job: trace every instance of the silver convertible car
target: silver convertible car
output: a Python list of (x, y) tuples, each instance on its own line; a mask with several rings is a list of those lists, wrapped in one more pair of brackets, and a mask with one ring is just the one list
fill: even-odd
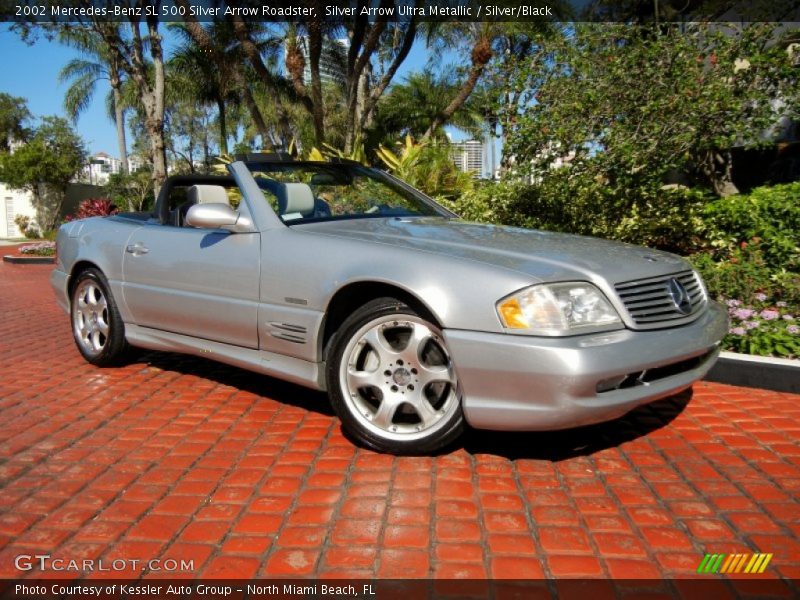
[(57, 240), (57, 265), (50, 279), (59, 304), (69, 313), (76, 346), (87, 361), (99, 366), (118, 364), (130, 346), (195, 354), (327, 392), (346, 432), (366, 447), (393, 453), (429, 453), (449, 443), (469, 424), (474, 428), (529, 431), (563, 429), (613, 419), (640, 405), (687, 388), (711, 368), (728, 325), (725, 311), (708, 297), (701, 279), (683, 258), (659, 251), (586, 237), (464, 222), (418, 191), (386, 173), (351, 162), (293, 162), (284, 157), (250, 156), (229, 166), (230, 176), (172, 177), (163, 186), (153, 213), (132, 213), (74, 221), (61, 226)]

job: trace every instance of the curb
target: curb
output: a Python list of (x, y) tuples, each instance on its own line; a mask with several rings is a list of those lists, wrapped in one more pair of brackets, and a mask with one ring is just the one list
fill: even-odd
[(55, 264), (55, 256), (32, 256), (28, 257), (24, 256), (4, 255), (2, 261), (13, 264)]
[(800, 360), (745, 355), (728, 352), (721, 352), (717, 362), (704, 379), (708, 381), (738, 386), (759, 388), (782, 392), (800, 394)]

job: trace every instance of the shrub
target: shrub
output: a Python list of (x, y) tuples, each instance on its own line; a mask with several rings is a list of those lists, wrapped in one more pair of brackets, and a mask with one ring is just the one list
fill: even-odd
[(680, 187), (653, 186), (649, 188), (625, 189), (612, 188), (604, 182), (570, 172), (568, 168), (561, 168), (559, 173), (551, 173), (535, 184), (509, 180), (481, 185), (447, 205), (465, 219), (604, 237), (684, 253), (697, 248), (700, 244), (699, 231), (702, 225), (700, 217), (702, 206), (707, 200), (703, 192)]
[(786, 269), (790, 271), (800, 271), (800, 248), (798, 244), (800, 225), (800, 182), (788, 184), (757, 188), (748, 194), (725, 197), (710, 203), (705, 207), (704, 214), (707, 221), (706, 237), (720, 259), (729, 258), (743, 242), (748, 244), (754, 241), (761, 245), (765, 267), (769, 269)]
[(93, 198), (84, 200), (80, 204), (75, 214), (66, 220), (81, 219), (97, 216), (108, 216), (118, 213), (117, 207), (109, 200), (104, 198)]
[[(800, 314), (800, 251), (797, 234), (800, 229), (800, 182), (754, 189), (750, 194), (730, 196), (713, 201), (705, 207), (707, 249), (690, 258), (705, 280), (711, 297), (734, 299), (742, 304), (742, 310), (762, 311), (771, 307), (785, 307), (790, 315), (796, 317)], [(794, 333), (798, 324), (768, 323), (755, 319), (748, 322), (751, 329), (740, 323), (735, 325), (726, 341), (727, 347), (740, 352), (786, 356), (798, 356), (798, 341)]]
[(478, 182), (474, 188), (451, 200), (439, 199), (443, 204), (466, 220), (480, 222), (524, 227), (545, 228), (547, 224), (542, 220), (537, 219), (532, 216), (529, 207), (535, 204), (534, 191), (532, 186), (514, 182)]
[(701, 252), (689, 257), (702, 276), (712, 297), (737, 298), (744, 301), (751, 301), (758, 294), (764, 294), (770, 299), (787, 302), (792, 305), (800, 305), (800, 274), (781, 269), (771, 269), (765, 264), (763, 243), (747, 243), (735, 248), (723, 258), (717, 259), (714, 252)]
[[(152, 210), (155, 198), (151, 171), (144, 169), (140, 169), (131, 173), (112, 173), (105, 187), (105, 193), (109, 199), (124, 210), (131, 211), (143, 211)], [(227, 170), (223, 168), (221, 174), (227, 175)]]
[(473, 187), (473, 175), (459, 171), (451, 158), (449, 146), (414, 141), (408, 134), (403, 142), (394, 150), (380, 146), (377, 152), (378, 158), (389, 172), (432, 197), (446, 201), (452, 201)]
[(784, 302), (770, 303), (766, 294), (757, 294), (752, 303), (747, 303), (737, 299), (730, 299), (726, 301), (731, 322), (729, 333), (723, 340), (723, 347), (737, 352), (767, 356), (772, 355), (793, 358), (800, 356), (800, 324), (799, 315)]
[(735, 303), (732, 307), (752, 314), (746, 322), (732, 315), (731, 333), (723, 341), (725, 348), (744, 353), (800, 357), (799, 317), (800, 313), (800, 252), (797, 233), (800, 229), (800, 183), (760, 188), (751, 193), (712, 200), (702, 191), (654, 183), (627, 187), (592, 178), (565, 167), (545, 174), (538, 182), (531, 184), (510, 180), (480, 185), (445, 205), (468, 220), (553, 230), (603, 237), (670, 250), (687, 255), (705, 280), (710, 296)]
[(724, 258), (718, 258), (720, 252), (708, 251), (695, 254), (690, 259), (705, 281), (710, 295), (728, 304), (731, 323), (729, 333), (723, 341), (723, 348), (741, 353), (780, 356), (794, 358), (800, 356), (800, 320), (800, 273), (781, 269), (769, 268), (765, 256), (768, 249), (762, 241), (742, 242), (726, 252)]
[(53, 256), (55, 253), (55, 243), (51, 241), (45, 241), (39, 243), (20, 246), (19, 251), (21, 254), (37, 256)]
[(703, 227), (702, 210), (709, 197), (704, 191), (695, 189), (661, 186), (631, 203), (618, 223), (612, 225), (610, 237), (618, 240), (684, 254), (694, 251), (702, 245), (701, 231)]
[(38, 230), (32, 223), (30, 217), (23, 215), (17, 215), (14, 220), (14, 222), (25, 238), (32, 239), (38, 238)]

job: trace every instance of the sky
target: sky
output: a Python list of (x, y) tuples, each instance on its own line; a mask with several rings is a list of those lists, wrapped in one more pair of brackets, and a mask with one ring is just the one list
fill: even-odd
[[(0, 24), (0, 56), (2, 60), (0, 71), (0, 91), (27, 99), (29, 110), (37, 117), (52, 115), (66, 116), (63, 106), (64, 95), (68, 85), (59, 83), (58, 72), (70, 60), (80, 57), (80, 53), (58, 43), (47, 41), (41, 35), (35, 44), (29, 45), (21, 41), (20, 37), (6, 24)], [(84, 139), (91, 154), (103, 151), (113, 156), (118, 155), (115, 127), (112, 121), (108, 118), (105, 106), (105, 98), (110, 88), (106, 82), (100, 82), (90, 105), (80, 116), (76, 124), (77, 131)], [(427, 54), (424, 45), (416, 43), (393, 81), (401, 81), (412, 71), (423, 70), (427, 60)], [(455, 140), (463, 139), (465, 135), (452, 131)]]

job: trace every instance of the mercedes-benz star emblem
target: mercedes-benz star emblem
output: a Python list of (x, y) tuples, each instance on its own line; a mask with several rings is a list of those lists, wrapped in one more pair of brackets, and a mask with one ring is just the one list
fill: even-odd
[(684, 315), (688, 315), (692, 309), (691, 299), (686, 289), (680, 282), (673, 278), (668, 281), (668, 287), (667, 291), (677, 310)]

